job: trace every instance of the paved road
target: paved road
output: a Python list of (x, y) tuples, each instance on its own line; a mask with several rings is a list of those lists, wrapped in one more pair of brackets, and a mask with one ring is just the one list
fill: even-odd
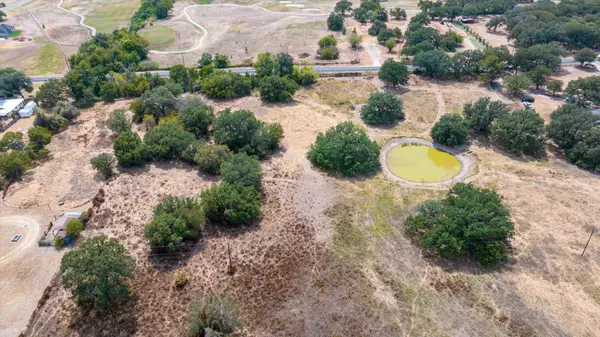
[(21, 0), (17, 2), (6, 6), (7, 7), (0, 8), (1, 11), (7, 12), (11, 10), (15, 9), (33, 0)]
[[(330, 66), (313, 66), (313, 69), (318, 73), (324, 74), (329, 73), (355, 73), (374, 72), (378, 72), (381, 66), (370, 66), (332, 65)], [(240, 67), (236, 68), (229, 68), (225, 70), (235, 73), (246, 74), (246, 73), (251, 74), (255, 73), (255, 69), (251, 67)], [(44, 82), (53, 79), (59, 79), (64, 76), (32, 76), (31, 79), (34, 82)], [(567, 65), (577, 64), (580, 62), (577, 62), (571, 58), (562, 59), (562, 64)], [(162, 77), (168, 77), (170, 72), (162, 70), (164, 71), (155, 71), (151, 73), (157, 73)], [(408, 65), (408, 71), (415, 71), (416, 67)]]
[[(375, 72), (379, 71), (380, 66), (313, 66), (313, 69), (318, 73), (352, 73)], [(237, 68), (228, 68), (223, 70), (230, 71), (234, 73), (245, 74), (254, 74), (256, 70), (252, 67), (239, 67)], [(30, 77), (33, 82), (43, 82), (47, 81), (51, 79), (59, 79), (63, 77), (63, 75), (59, 75), (55, 76), (34, 76)], [(169, 71), (153, 71), (150, 73), (156, 73), (163, 77), (169, 77)], [(408, 71), (414, 71), (416, 68), (413, 66), (408, 66)], [(144, 72), (138, 72), (139, 75)]]

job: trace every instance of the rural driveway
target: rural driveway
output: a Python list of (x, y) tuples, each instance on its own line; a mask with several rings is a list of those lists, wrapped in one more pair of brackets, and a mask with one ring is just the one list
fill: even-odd
[[(38, 247), (37, 242), (47, 224), (53, 217), (47, 208), (18, 209), (6, 207), (4, 204), (0, 204), (0, 252), (0, 337), (13, 337), (18, 336), (20, 332), (24, 331), (31, 315), (36, 308), (39, 300), (44, 290), (58, 270), (63, 252), (56, 250), (52, 247)], [(11, 238), (16, 234), (23, 235), (18, 242), (11, 242)]]

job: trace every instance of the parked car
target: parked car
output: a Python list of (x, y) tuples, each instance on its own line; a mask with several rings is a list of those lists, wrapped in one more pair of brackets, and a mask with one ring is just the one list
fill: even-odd
[(529, 96), (524, 96), (521, 100), (524, 104), (525, 102), (529, 103), (532, 103), (536, 100), (533, 97)]
[(565, 100), (568, 103), (575, 103), (577, 100), (578, 99), (574, 96), (568, 96), (570, 97), (566, 97)]
[(523, 106), (527, 109), (531, 109), (532, 107), (532, 103), (528, 102), (522, 102)]

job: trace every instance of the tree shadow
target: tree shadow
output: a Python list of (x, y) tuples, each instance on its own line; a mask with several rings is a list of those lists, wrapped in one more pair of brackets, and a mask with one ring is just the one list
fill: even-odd
[(137, 331), (137, 314), (138, 296), (135, 294), (134, 294), (111, 305), (110, 309), (100, 311), (94, 310), (86, 304), (78, 304), (77, 310), (74, 310), (69, 323), (70, 328), (76, 331), (79, 336), (88, 336), (93, 337), (108, 336), (123, 337), (135, 335)]
[(528, 163), (542, 161), (548, 161), (548, 154), (546, 151), (547, 146), (544, 146), (543, 154), (536, 156), (515, 153), (505, 150), (500, 147), (495, 145), (491, 139), (487, 136), (482, 134), (471, 134), (467, 143), (467, 145), (475, 145), (495, 152), (501, 154), (510, 159), (523, 163)]

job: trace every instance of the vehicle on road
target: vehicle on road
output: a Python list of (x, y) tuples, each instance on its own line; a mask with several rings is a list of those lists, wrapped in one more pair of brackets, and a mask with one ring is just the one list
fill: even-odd
[(528, 103), (532, 103), (536, 100), (533, 97), (529, 96), (524, 96), (521, 100), (521, 102), (526, 103), (526, 102)]

